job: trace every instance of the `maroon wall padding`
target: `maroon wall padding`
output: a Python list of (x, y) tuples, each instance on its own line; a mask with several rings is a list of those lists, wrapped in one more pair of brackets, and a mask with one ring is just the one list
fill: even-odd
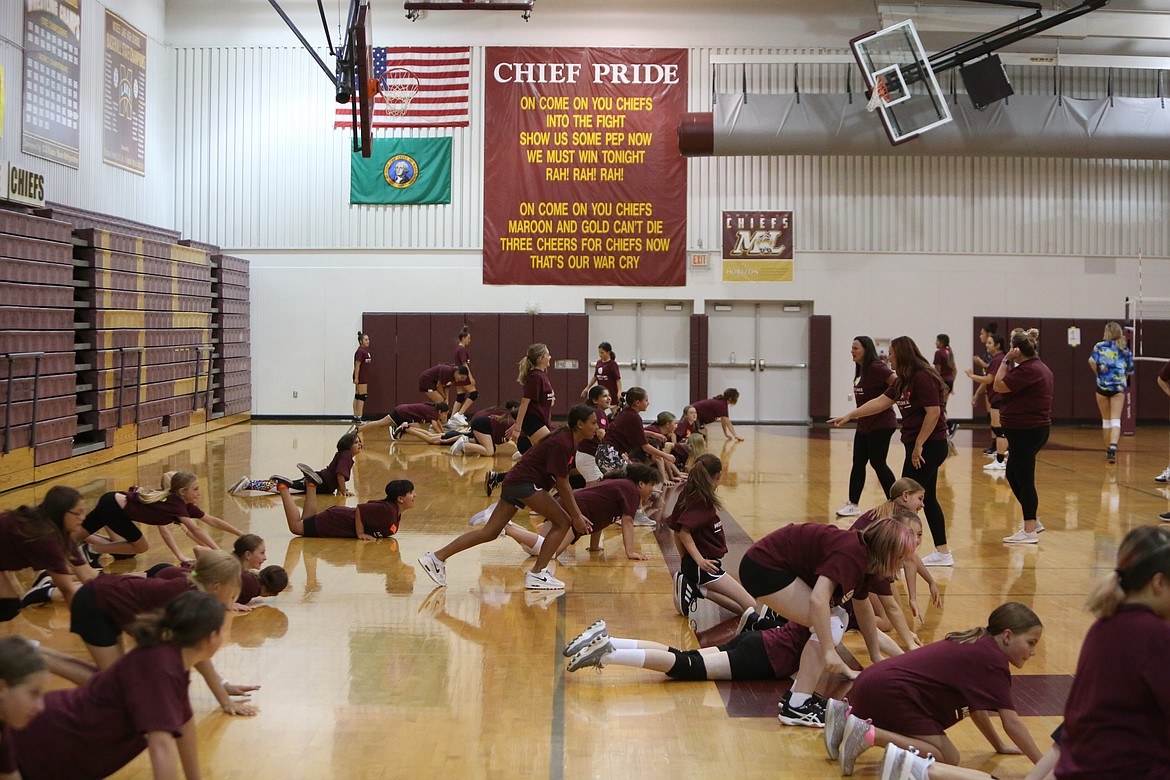
[[(1167, 421), (1169, 399), (1157, 384), (1157, 377), (1165, 363), (1161, 361), (1136, 361), (1134, 383), (1137, 390), (1137, 420), (1142, 421)], [(1134, 355), (1170, 358), (1170, 321), (1144, 320), (1141, 325), (1140, 341)]]
[(442, 313), (429, 314), (430, 326), (430, 341), (431, 347), (429, 367), (440, 363), (455, 364), (455, 351), (457, 344), (457, 335), (465, 320), (464, 315), (460, 313), (450, 314)]
[(706, 314), (691, 314), (690, 319), (690, 397), (692, 401), (708, 398), (708, 346), (709, 320)]
[(825, 315), (811, 315), (810, 320), (809, 353), (808, 361), (809, 371), (809, 415), (815, 421), (822, 421), (831, 417), (831, 375), (832, 369), (831, 360), (835, 352), (832, 348), (831, 316)]
[(500, 365), (499, 384), (494, 396), (498, 399), (512, 398), (521, 402), (522, 388), (516, 381), (518, 373), (518, 363), (525, 354), (528, 346), (536, 341), (533, 334), (533, 316), (526, 314), (500, 314), (499, 319), (499, 350), (497, 359)]
[(511, 372), (511, 367), (503, 364), (500, 358), (499, 315), (494, 313), (465, 314), (464, 320), (471, 332), (472, 340), (468, 348), (471, 354), (470, 367), (480, 396), (472, 408), (472, 413), (489, 407), (501, 405), (510, 398), (518, 400), (520, 394), (518, 386), (508, 394), (500, 395), (501, 378)]
[(593, 355), (589, 342), (589, 316), (582, 314), (567, 314), (567, 327), (568, 339), (565, 357), (574, 358), (578, 360), (578, 368), (565, 370), (567, 383), (566, 402), (566, 409), (578, 403), (583, 403), (587, 400), (580, 395), (592, 377)]
[(535, 315), (533, 319), (533, 339), (547, 344), (552, 360), (547, 372), (556, 396), (552, 411), (553, 415), (559, 417), (565, 416), (572, 401), (570, 394), (575, 397), (581, 388), (574, 391), (570, 389), (568, 381), (569, 370), (556, 368), (555, 361), (574, 357), (568, 350), (568, 315), (560, 313)]
[(431, 359), (431, 335), (429, 314), (398, 314), (397, 321), (395, 360), (397, 364), (394, 404), (417, 403), (429, 400), (419, 390), (418, 380), (421, 374), (435, 364)]
[[(369, 334), (371, 339), (372, 371), (364, 413), (366, 417), (375, 418), (383, 416), (391, 411), (395, 405), (397, 373), (396, 344), (397, 315), (390, 313), (367, 313), (362, 316), (362, 331)], [(358, 345), (355, 332), (351, 346), (355, 352)]]

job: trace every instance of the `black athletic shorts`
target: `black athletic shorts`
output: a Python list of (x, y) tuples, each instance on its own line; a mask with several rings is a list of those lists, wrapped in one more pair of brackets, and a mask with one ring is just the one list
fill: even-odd
[(509, 503), (518, 508), (522, 508), (526, 507), (525, 500), (541, 490), (542, 489), (533, 483), (517, 483), (519, 484), (504, 485), (501, 491), (500, 500)]
[(521, 428), (523, 434), (531, 438), (535, 433), (543, 428), (551, 428), (550, 424), (540, 416), (532, 413), (526, 413)]
[(113, 619), (98, 607), (92, 589), (87, 585), (83, 585), (74, 595), (70, 606), (71, 614), (70, 631), (76, 634), (87, 644), (99, 647), (114, 647), (121, 633), (120, 628), (114, 623)]
[(797, 579), (796, 575), (786, 571), (772, 569), (759, 564), (746, 555), (740, 561), (739, 576), (740, 582), (750, 595), (757, 598), (784, 590), (788, 586)]
[(735, 636), (728, 642), (717, 647), (727, 653), (733, 680), (776, 680), (775, 673), (768, 659), (762, 631), (746, 631)]
[(302, 519), (303, 529), (303, 537), (319, 537), (315, 525), (315, 515)]
[(470, 423), (470, 429), (474, 432), (482, 433), (491, 438), (492, 432), (491, 418), (487, 416), (480, 416), (472, 419)]
[(954, 380), (953, 379), (949, 380), (943, 380), (949, 391), (953, 393), (954, 385)]
[(681, 570), (683, 574), (692, 585), (704, 586), (723, 577), (725, 573), (722, 568), (721, 562), (718, 562), (719, 566), (719, 570), (716, 574), (712, 574), (700, 568), (693, 558), (688, 553), (681, 558)]
[(134, 522), (127, 517), (124, 510), (118, 504), (115, 492), (109, 492), (102, 495), (83, 523), (83, 528), (91, 534), (98, 532), (103, 528), (107, 528), (128, 542), (135, 542), (142, 538), (143, 534)]
[(1111, 390), (1099, 387), (1098, 385), (1095, 389), (1097, 395), (1110, 398), (1124, 392), (1124, 390)]

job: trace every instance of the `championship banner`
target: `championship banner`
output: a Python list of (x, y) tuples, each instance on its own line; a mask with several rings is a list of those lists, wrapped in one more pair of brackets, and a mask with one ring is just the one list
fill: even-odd
[(106, 10), (105, 21), (103, 80), (103, 162), (139, 175), (145, 175), (146, 115), (146, 36), (113, 12)]
[(25, 0), (24, 33), (22, 151), (75, 169), (79, 167), (80, 41), (80, 0)]
[(770, 281), (789, 282), (793, 281), (792, 211), (723, 211), (722, 216), (722, 236), (723, 282), (757, 282)]
[(449, 204), (451, 200), (451, 167), (452, 139), (442, 138), (372, 138), (372, 155), (364, 159), (360, 153), (351, 153), (351, 204)]
[(686, 165), (677, 148), (677, 122), (687, 107), (687, 55), (685, 49), (490, 47), (486, 49), (485, 117), (484, 282), (488, 284), (675, 286), (685, 285)]

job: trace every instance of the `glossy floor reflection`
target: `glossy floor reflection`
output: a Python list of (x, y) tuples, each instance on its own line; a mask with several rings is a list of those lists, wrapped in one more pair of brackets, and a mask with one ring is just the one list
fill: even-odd
[[(252, 720), (223, 716), (200, 680), (191, 685), (205, 775), (218, 778), (395, 778), (421, 775), (470, 778), (674, 778), (716, 774), (740, 777), (838, 777), (835, 766), (824, 759), (819, 731), (781, 727), (775, 719), (774, 692), (707, 683), (670, 683), (656, 673), (620, 668), (564, 674), (560, 645), (596, 618), (605, 617), (613, 635), (651, 639), (686, 648), (698, 646), (692, 627), (672, 610), (668, 562), (651, 528), (636, 533), (649, 562), (626, 561), (618, 532), (606, 536), (604, 553), (569, 550), (556, 574), (568, 584), (566, 595), (524, 592), (525, 555), (506, 539), (458, 555), (448, 564), (448, 588), (437, 591), (413, 561), (466, 529), (467, 517), (488, 505), (481, 483), (492, 459), (450, 457), (444, 448), (391, 443), (382, 431), (370, 435), (355, 468), (356, 502), (381, 497), (384, 484), (395, 477), (414, 480), (418, 498), (395, 539), (371, 543), (291, 537), (275, 497), (230, 497), (225, 490), (243, 474), (259, 478), (292, 471), (299, 460), (324, 466), (344, 425), (254, 423), (241, 425), (64, 479), (94, 501), (103, 491), (156, 482), (165, 469), (190, 469), (202, 478), (205, 510), (266, 539), (269, 561), (288, 568), (291, 587), (252, 613), (231, 617), (231, 637), (214, 661), (227, 679), (263, 685), (254, 698), (262, 713)], [(1153, 521), (1168, 508), (1167, 492), (1152, 480), (1168, 462), (1166, 429), (1147, 429), (1123, 440), (1118, 465), (1106, 465), (1097, 429), (1058, 428), (1039, 462), (1041, 517), (1047, 527), (1038, 548), (1001, 545), (1020, 520), (1005, 479), (982, 471), (984, 434), (960, 430), (958, 455), (947, 462), (939, 484), (957, 566), (935, 571), (947, 599), (943, 610), (926, 609), (923, 640), (984, 623), (990, 609), (1006, 600), (1024, 601), (1038, 612), (1047, 627), (1038, 653), (1022, 673), (1036, 678), (1021, 683), (1032, 712), (1056, 712), (1089, 620), (1080, 606), (1095, 577), (1112, 565), (1116, 542), (1130, 527)], [(788, 522), (834, 522), (833, 511), (845, 501), (852, 432), (796, 427), (740, 427), (748, 441), (721, 449), (727, 467), (721, 493), (737, 526), (728, 568), (748, 541)], [(1, 628), (84, 657), (84, 647), (69, 631), (64, 606), (31, 609)], [(1030, 766), (1023, 757), (997, 757), (969, 721), (951, 730), (967, 765), (1021, 778)], [(149, 530), (150, 552), (106, 570), (138, 571), (169, 558), (157, 535)], [(716, 638), (730, 616), (705, 603), (696, 617), (701, 638)], [(1024, 718), (1043, 749), (1060, 717), (1047, 714)], [(48, 484), (0, 495), (4, 508), (37, 499)], [(857, 776), (877, 775), (881, 751), (871, 751), (860, 760)], [(150, 778), (149, 762), (141, 757), (117, 777)], [(861, 506), (878, 504), (880, 489), (871, 474)], [(499, 455), (493, 465), (506, 469), (511, 460)], [(901, 449), (889, 455), (897, 472)]]

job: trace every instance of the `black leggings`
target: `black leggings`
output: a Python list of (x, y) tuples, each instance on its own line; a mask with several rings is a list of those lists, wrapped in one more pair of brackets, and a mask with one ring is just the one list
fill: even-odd
[(889, 444), (895, 428), (868, 431), (868, 433), (856, 432), (853, 443), (853, 460), (849, 483), (849, 501), (855, 505), (859, 501), (865, 484), (867, 463), (872, 467), (883, 489), (883, 496), (888, 499), (890, 489), (896, 480), (887, 463)]
[(929, 440), (923, 445), (922, 452), (923, 465), (917, 468), (912, 465), (913, 441), (904, 443), (905, 457), (901, 476), (913, 479), (921, 484), (925, 490), (924, 511), (935, 547), (947, 545), (945, 516), (937, 498), (936, 490), (938, 470), (948, 456), (948, 448), (946, 440)]
[(117, 502), (115, 492), (108, 492), (101, 496), (93, 510), (88, 514), (82, 525), (89, 534), (93, 534), (107, 527), (116, 534), (132, 544), (142, 538), (143, 534), (133, 521), (127, 517), (124, 510)]
[(1004, 429), (1008, 444), (1009, 455), (1005, 472), (1009, 484), (1021, 507), (1024, 521), (1037, 519), (1038, 499), (1035, 483), (1035, 467), (1037, 455), (1049, 438), (1050, 426), (1026, 429)]

